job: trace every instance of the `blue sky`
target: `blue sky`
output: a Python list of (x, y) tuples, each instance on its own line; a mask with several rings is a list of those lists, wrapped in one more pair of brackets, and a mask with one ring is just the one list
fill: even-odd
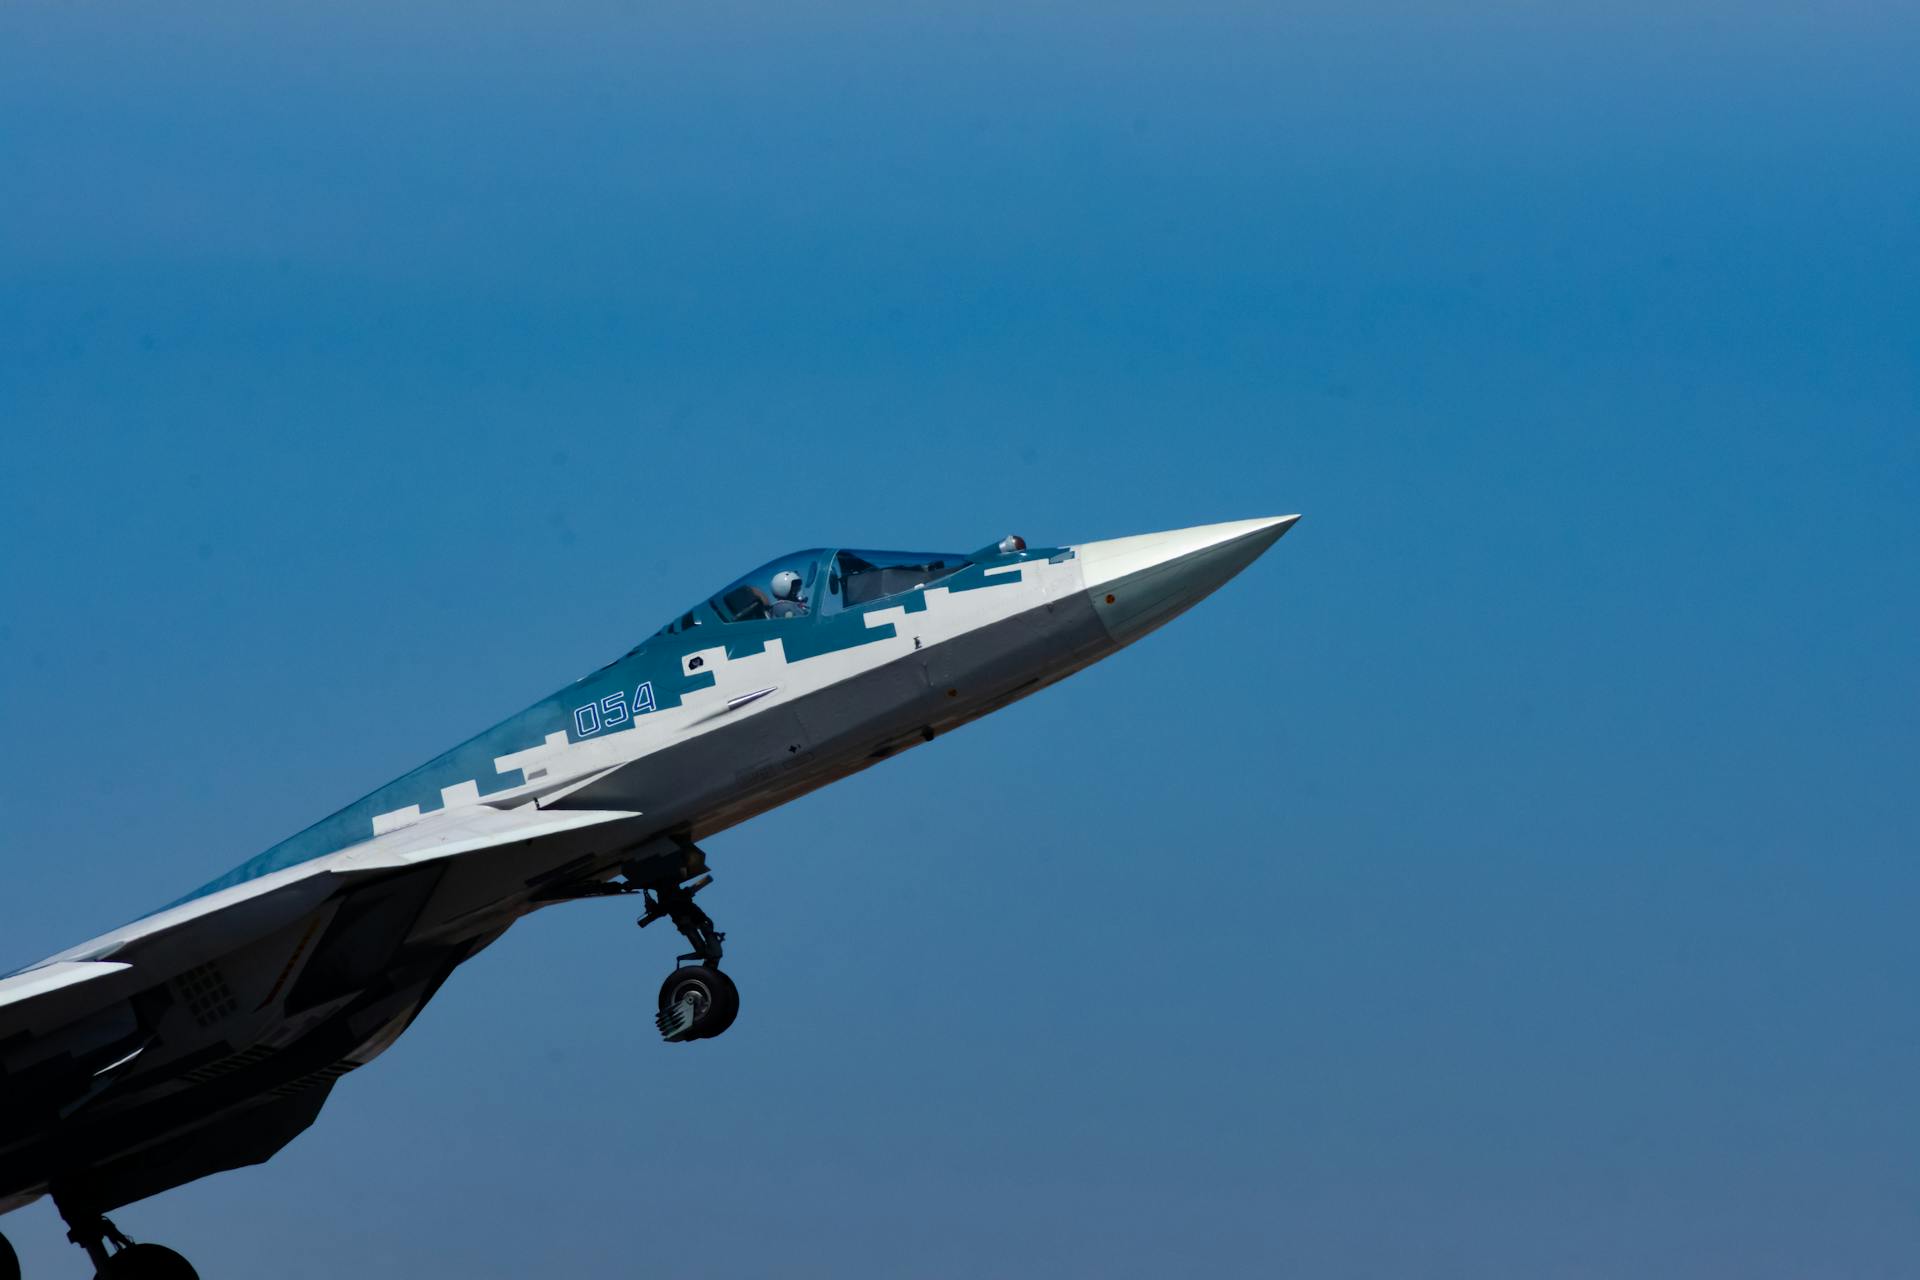
[[(1309, 5), (338, 5), (308, 12), (10, 5), (0, 21), (0, 752), (0, 968), (29, 961), (160, 904), (622, 651), (692, 599), (789, 546), (977, 546), (1008, 531), (1056, 543), (1298, 509), (1307, 519), (1246, 576), (1166, 631), (1041, 697), (715, 840), (712, 892), (745, 1008), (725, 1040), (680, 1051), (654, 1041), (650, 1002), (673, 949), (616, 903), (545, 912), (461, 971), (395, 1051), (341, 1084), (320, 1124), (267, 1168), (213, 1179), (123, 1211), (121, 1224), (223, 1274), (406, 1276), (1909, 1276), (1920, 1266), (1915, 777), (1920, 270), (1915, 21), (1885, 6), (1396, 4)], [(81, 1270), (43, 1205), (1, 1223), (37, 1275)]]

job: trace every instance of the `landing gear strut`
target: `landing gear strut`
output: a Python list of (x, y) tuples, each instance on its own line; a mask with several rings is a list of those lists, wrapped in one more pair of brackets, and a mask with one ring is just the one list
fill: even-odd
[(703, 874), (689, 884), (665, 883), (643, 890), (646, 911), (636, 922), (641, 929), (660, 919), (669, 919), (694, 949), (678, 957), (682, 963), (661, 985), (656, 1023), (665, 1041), (681, 1043), (718, 1036), (732, 1024), (739, 1010), (739, 993), (733, 981), (719, 969), (725, 934), (716, 929), (711, 918), (692, 901), (696, 893), (711, 883), (712, 876)]
[[(80, 1210), (56, 1196), (55, 1204), (69, 1226), (69, 1239), (84, 1249), (96, 1268), (96, 1280), (198, 1280), (198, 1275), (184, 1257), (170, 1249), (152, 1243), (135, 1243), (101, 1214)], [(7, 1250), (0, 1258), (0, 1280), (8, 1277), (3, 1264), (12, 1251)], [(19, 1275), (16, 1261), (13, 1278)]]

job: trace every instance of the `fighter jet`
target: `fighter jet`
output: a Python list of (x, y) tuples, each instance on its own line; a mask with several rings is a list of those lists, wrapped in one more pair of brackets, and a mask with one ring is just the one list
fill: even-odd
[[(687, 1046), (718, 1037), (736, 1020), (740, 994), (722, 962), (725, 936), (694, 898), (712, 880), (702, 842), (736, 824), (1001, 708), (1101, 659), (1174, 618), (1254, 561), (1298, 520), (1287, 515), (1058, 547), (1031, 547), (1015, 535), (968, 554), (819, 548), (782, 556), (737, 579), (613, 661), (152, 914), (0, 979), (0, 1214), (49, 1194), (99, 1277), (115, 1280), (195, 1280), (194, 1268), (167, 1247), (129, 1240), (105, 1213), (215, 1172), (266, 1161), (314, 1121), (337, 1081), (389, 1048), (456, 968), (534, 910), (569, 902), (631, 894), (643, 928), (665, 920), (688, 947), (658, 989), (656, 1025), (667, 1044)], [(0, 1280), (21, 1280), (16, 1254), (0, 1236)]]

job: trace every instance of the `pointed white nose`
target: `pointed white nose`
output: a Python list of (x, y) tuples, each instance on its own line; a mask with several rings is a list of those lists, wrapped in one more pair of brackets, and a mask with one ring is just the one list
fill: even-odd
[(1125, 644), (1165, 623), (1211, 593), (1251, 563), (1293, 526), (1298, 514), (1207, 525), (1083, 544), (1076, 548), (1093, 606), (1116, 643)]

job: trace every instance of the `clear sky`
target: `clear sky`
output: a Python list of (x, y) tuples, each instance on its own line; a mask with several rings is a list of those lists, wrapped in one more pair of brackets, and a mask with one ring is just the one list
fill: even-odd
[[(462, 970), (394, 1051), (340, 1085), (319, 1125), (266, 1168), (218, 1177), (125, 1210), (120, 1223), (224, 1276), (700, 1276), (1909, 1277), (1920, 1271), (1920, 836), (1915, 794), (1920, 616), (1920, 21), (1896, 4), (1585, 3), (509, 5), (424, 2), (317, 6), (6, 4), (0, 26), (0, 969), (30, 961), (163, 903), (609, 658), (738, 572), (796, 545), (977, 546), (1013, 530), (1047, 544), (1300, 510), (1302, 525), (1236, 583), (1162, 633), (1053, 691), (712, 841), (717, 914), (745, 1008), (723, 1041), (661, 1046), (650, 1013), (674, 944), (614, 902), (547, 911)], [(84, 1269), (44, 1204), (0, 1222), (41, 1277)]]

